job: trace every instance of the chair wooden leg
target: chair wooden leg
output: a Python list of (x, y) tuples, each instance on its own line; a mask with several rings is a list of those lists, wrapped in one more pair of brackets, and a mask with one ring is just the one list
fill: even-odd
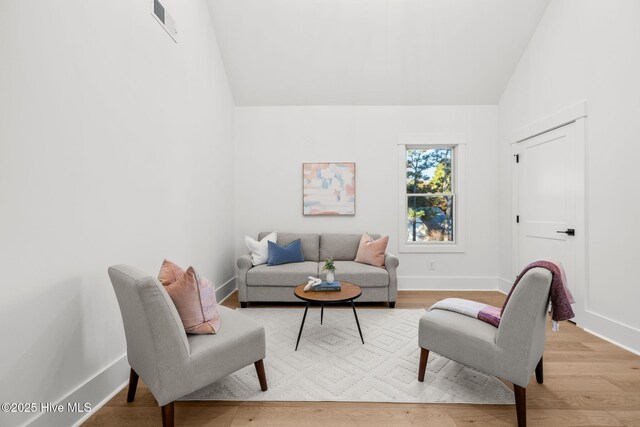
[(130, 374), (129, 385), (128, 389), (127, 402), (132, 402), (134, 401), (139, 377), (137, 373), (131, 368)]
[(541, 358), (535, 370), (536, 379), (539, 384), (542, 384), (543, 382), (544, 377), (543, 376), (543, 358), (541, 355)]
[(421, 347), (420, 361), (418, 377), (418, 381), (423, 382), (425, 377), (427, 361), (428, 360), (429, 350), (422, 348)]
[(174, 402), (171, 402), (161, 407), (163, 427), (174, 427)]
[(268, 388), (267, 383), (263, 360), (259, 360), (254, 363), (258, 377), (260, 383), (261, 391), (267, 391)]
[(516, 404), (517, 421), (518, 427), (526, 427), (526, 387), (521, 387), (515, 384), (514, 385), (514, 392)]

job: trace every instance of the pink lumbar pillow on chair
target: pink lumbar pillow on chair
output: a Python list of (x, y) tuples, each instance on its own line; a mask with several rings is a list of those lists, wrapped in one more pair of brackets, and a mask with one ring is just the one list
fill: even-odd
[(385, 264), (385, 257), (386, 249), (388, 244), (389, 236), (384, 236), (376, 240), (375, 240), (366, 232), (361, 238), (356, 257), (354, 261), (379, 267), (383, 267)]
[(220, 329), (220, 318), (217, 307), (214, 284), (199, 274), (192, 266), (185, 271), (170, 261), (164, 260), (158, 279), (163, 283), (170, 282), (164, 287), (175, 305), (186, 332), (194, 334), (215, 334)]
[(174, 263), (166, 259), (164, 259), (160, 270), (158, 274), (158, 279), (165, 287), (177, 281), (181, 277), (185, 274), (185, 270), (180, 267)]

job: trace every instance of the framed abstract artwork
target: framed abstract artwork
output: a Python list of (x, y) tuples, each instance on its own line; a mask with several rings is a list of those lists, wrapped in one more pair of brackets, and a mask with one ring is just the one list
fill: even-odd
[(324, 162), (322, 163), (303, 163), (303, 215), (355, 215), (355, 162)]

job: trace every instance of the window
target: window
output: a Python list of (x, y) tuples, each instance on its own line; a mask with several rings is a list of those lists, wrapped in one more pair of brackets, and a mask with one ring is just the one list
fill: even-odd
[(406, 192), (407, 232), (405, 237), (408, 242), (419, 242), (454, 241), (454, 222), (453, 222), (455, 195), (452, 189), (452, 169), (453, 147), (409, 147), (406, 151)]
[[(400, 144), (400, 252), (464, 252), (464, 228), (462, 196), (461, 191), (462, 185), (463, 147), (462, 143), (451, 143), (452, 138), (439, 137), (444, 141), (435, 141), (431, 138), (413, 136), (410, 143)], [(427, 140), (432, 143), (420, 143)]]

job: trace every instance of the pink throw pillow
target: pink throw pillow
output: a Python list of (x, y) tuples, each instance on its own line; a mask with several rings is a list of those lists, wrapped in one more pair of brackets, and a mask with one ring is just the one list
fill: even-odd
[(210, 281), (198, 274), (193, 267), (189, 267), (184, 274), (175, 281), (165, 287), (175, 306), (181, 319), (186, 332), (193, 334), (215, 334), (219, 330), (220, 324), (220, 317), (218, 312), (214, 286)]
[(164, 259), (160, 270), (158, 274), (158, 279), (165, 287), (175, 282), (185, 274), (185, 270), (180, 267), (174, 263), (166, 259)]
[(388, 244), (389, 236), (384, 236), (374, 241), (368, 233), (364, 233), (361, 239), (355, 260), (357, 262), (367, 264), (379, 267), (384, 267), (385, 263), (385, 257), (386, 249)]

